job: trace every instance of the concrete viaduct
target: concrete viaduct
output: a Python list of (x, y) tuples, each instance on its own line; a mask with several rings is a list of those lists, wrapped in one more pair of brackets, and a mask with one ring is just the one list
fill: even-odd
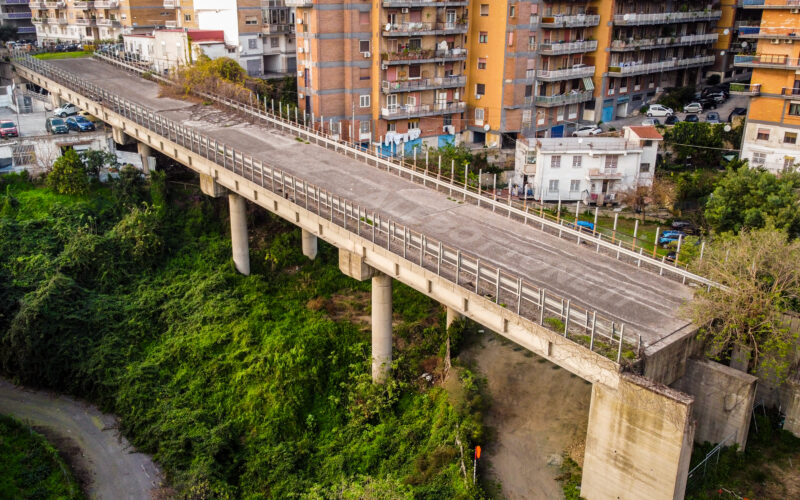
[(581, 492), (586, 499), (675, 499), (684, 497), (693, 440), (719, 442), (732, 435), (744, 447), (756, 386), (755, 377), (700, 359), (695, 327), (679, 318), (678, 307), (692, 296), (691, 286), (713, 286), (708, 280), (602, 240), (547, 221), (430, 173), (420, 172), (342, 144), (303, 125), (268, 112), (265, 107), (216, 99), (216, 106), (201, 106), (185, 101), (159, 97), (159, 84), (133, 75), (141, 70), (123, 62), (82, 59), (45, 62), (17, 53), (12, 62), (19, 77), (49, 90), (55, 106), (67, 100), (111, 125), (116, 143), (137, 143), (145, 164), (154, 149), (200, 174), (201, 191), (213, 197), (228, 196), (234, 264), (240, 273), (250, 273), (245, 200), (269, 210), (302, 229), (303, 254), (314, 259), (319, 237), (338, 248), (340, 270), (358, 280), (372, 279), (372, 374), (377, 383), (388, 377), (392, 354), (392, 282), (397, 279), (445, 305), (448, 322), (465, 315), (593, 384)]

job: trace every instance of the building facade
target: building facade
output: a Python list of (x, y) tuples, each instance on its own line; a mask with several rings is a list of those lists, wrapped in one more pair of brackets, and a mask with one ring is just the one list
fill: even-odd
[(224, 32), (220, 30), (204, 30), (184, 28), (185, 29), (167, 29), (155, 30), (150, 34), (133, 34), (123, 35), (123, 43), (127, 54), (133, 54), (142, 61), (156, 64), (159, 70), (190, 65), (202, 54), (214, 59), (228, 56), (228, 47), (225, 42)]
[(29, 0), (0, 0), (0, 25), (5, 25), (14, 27), (17, 31), (17, 39), (22, 40), (35, 38), (36, 30), (32, 23), (32, 13), (30, 9)]
[(624, 127), (623, 137), (608, 137), (528, 138), (517, 141), (514, 183), (539, 201), (581, 201), (587, 204), (597, 204), (616, 203), (620, 193), (652, 184), (659, 145), (663, 138), (654, 127)]
[(755, 43), (755, 52), (751, 54), (740, 54), (735, 57), (735, 66), (753, 70), (749, 85), (732, 85), (731, 92), (751, 95), (746, 122), (741, 157), (749, 162), (750, 166), (764, 168), (776, 173), (796, 169), (800, 158), (800, 146), (797, 141), (800, 130), (800, 37), (800, 0), (746, 0), (749, 7), (758, 6), (763, 10), (760, 25), (749, 29), (748, 37)]

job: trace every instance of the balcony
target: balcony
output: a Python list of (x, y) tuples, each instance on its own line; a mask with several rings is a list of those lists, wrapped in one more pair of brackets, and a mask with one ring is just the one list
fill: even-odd
[(114, 0), (104, 1), (94, 0), (94, 7), (98, 9), (111, 9), (119, 7), (119, 0)]
[(665, 37), (618, 40), (613, 40), (610, 47), (611, 51), (618, 52), (631, 51), (644, 49), (694, 45), (713, 43), (718, 40), (719, 33), (709, 33), (705, 34), (687, 35), (675, 37)]
[(176, 8), (176, 0), (163, 0), (163, 8), (168, 9), (172, 9)]
[(468, 6), (470, 1), (466, 0), (387, 0), (383, 0), (382, 5), (387, 8), (397, 8), (420, 7), (449, 7)]
[(600, 16), (591, 14), (578, 14), (576, 15), (567, 15), (543, 16), (540, 22), (540, 26), (544, 28), (561, 28), (584, 27), (590, 27), (599, 25)]
[[(548, 96), (535, 96), (535, 102), (537, 106), (546, 107), (554, 107), (584, 102), (591, 100), (593, 97), (593, 92), (589, 90), (585, 90), (581, 91), (576, 91), (565, 94)], [(526, 97), (526, 104), (530, 104), (530, 97)]]
[(285, 0), (285, 6), (288, 7), (305, 7), (309, 8), (313, 6), (312, 0)]
[(769, 0), (768, 2), (764, 0), (739, 0), (738, 6), (744, 9), (756, 9), (760, 10), (765, 9), (771, 9), (775, 10), (786, 9), (795, 9), (800, 8), (800, 0)]
[(30, 1), (29, 5), (30, 9), (46, 9), (47, 7), (44, 1)]
[(115, 19), (98, 18), (96, 21), (97, 26), (104, 27), (120, 27), (121, 25), (120, 21)]
[(557, 81), (592, 76), (595, 71), (595, 66), (588, 66), (579, 64), (570, 68), (554, 70), (540, 70), (536, 72), (536, 76), (539, 80), (546, 81)]
[(542, 42), (539, 47), (541, 55), (557, 55), (575, 53), (590, 52), (596, 50), (598, 43), (595, 39), (588, 41), (580, 41), (560, 43), (555, 42)]
[(47, 25), (49, 22), (49, 18), (44, 17), (42, 18), (33, 17), (31, 20), (32, 24), (37, 25)]
[(455, 48), (446, 50), (435, 50), (431, 49), (425, 50), (413, 50), (401, 52), (393, 52), (381, 54), (382, 63), (388, 65), (408, 64), (410, 62), (417, 64), (461, 60), (465, 60), (467, 55), (466, 49), (460, 48)]
[(0, 12), (0, 17), (10, 20), (21, 19), (31, 19), (33, 14), (29, 11), (27, 12)]
[(618, 14), (614, 16), (614, 25), (622, 26), (650, 25), (688, 22), (709, 21), (721, 19), (721, 10), (705, 10), (703, 11), (675, 12), (644, 14), (637, 14), (633, 13), (625, 14)]
[(783, 55), (736, 55), (734, 58), (734, 66), (738, 67), (753, 68), (777, 69), (796, 70), (800, 69), (800, 60), (787, 57)]
[(796, 28), (792, 27), (788, 28), (762, 27), (758, 26), (739, 26), (739, 38), (764, 39), (799, 40), (800, 40), (800, 27)]
[(460, 88), (466, 85), (466, 76), (450, 76), (448, 77), (429, 78), (400, 81), (382, 81), (382, 89), (384, 93), (389, 93), (406, 92), (427, 90), (445, 88)]
[(96, 21), (95, 19), (85, 18), (77, 18), (74, 20), (74, 24), (78, 26), (94, 26), (96, 25)]
[(734, 83), (730, 83), (730, 94), (734, 95), (755, 96), (760, 95), (760, 88), (761, 84), (752, 84)]
[(608, 180), (621, 180), (623, 177), (623, 173), (613, 170), (589, 169), (586, 176), (587, 180), (593, 180), (597, 179)]
[(45, 4), (46, 8), (51, 9), (61, 9), (66, 7), (66, 2), (64, 1), (46, 1)]
[(463, 33), (467, 33), (467, 20), (465, 18), (454, 22), (438, 22), (434, 23), (426, 22), (412, 22), (393, 24), (385, 24), (383, 33), (384, 36), (399, 36), (422, 35), (446, 34)]
[(712, 64), (715, 60), (715, 56), (712, 55), (708, 56), (700, 56), (648, 63), (631, 62), (616, 66), (609, 66), (607, 76), (612, 77), (624, 77), (636, 75), (654, 73), (690, 67), (701, 66)]
[(73, 8), (84, 10), (89, 9), (94, 7), (94, 1), (77, 1), (73, 2)]
[(0, 0), (0, 4), (9, 5), (28, 5), (30, 1), (31, 0), (2, 0), (1, 2)]
[(294, 25), (290, 24), (266, 24), (262, 26), (262, 34), (285, 34), (294, 32)]
[(460, 113), (466, 110), (466, 102), (454, 102), (452, 103), (425, 104), (418, 106), (410, 106), (412, 105), (383, 107), (381, 109), (381, 117), (387, 119), (398, 119)]

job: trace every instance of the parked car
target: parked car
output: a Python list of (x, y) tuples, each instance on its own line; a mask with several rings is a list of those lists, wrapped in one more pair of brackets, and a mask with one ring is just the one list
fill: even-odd
[(704, 98), (698, 101), (702, 106), (704, 111), (705, 110), (712, 109), (716, 109), (718, 105), (718, 104), (714, 99)]
[(89, 111), (82, 111), (81, 110), (80, 115), (89, 121), (94, 123), (97, 124), (100, 120), (96, 117), (92, 115)]
[(573, 137), (595, 136), (603, 132), (602, 128), (592, 125), (586, 126), (581, 126), (575, 130), (572, 134)]
[(576, 229), (581, 232), (587, 233), (594, 233), (594, 225), (592, 222), (584, 221), (578, 221), (577, 224), (568, 223), (564, 225), (569, 228)]
[(717, 124), (721, 123), (719, 113), (714, 111), (711, 111), (706, 114), (706, 122), (708, 123)]
[(684, 220), (676, 220), (671, 223), (671, 227), (673, 230), (680, 231), (684, 232), (688, 234), (693, 234), (697, 232), (695, 224), (693, 222)]
[(726, 94), (722, 92), (713, 92), (715, 93), (711, 93), (706, 96), (707, 99), (711, 99), (718, 103), (724, 103), (727, 98)]
[(67, 127), (71, 130), (75, 130), (80, 132), (85, 131), (92, 131), (96, 130), (95, 124), (88, 120), (84, 116), (79, 115), (65, 119)]
[(63, 118), (51, 117), (46, 120), (46, 129), (49, 133), (54, 134), (68, 134), (69, 130)]
[(676, 242), (680, 239), (685, 237), (686, 235), (684, 232), (675, 230), (665, 230), (659, 238), (659, 245), (668, 245), (669, 243)]
[(680, 119), (675, 115), (671, 115), (667, 117), (666, 116), (664, 123), (666, 125), (674, 125), (680, 122)]
[(657, 126), (661, 125), (660, 121), (656, 118), (647, 118), (642, 121), (642, 125), (645, 126)]
[(0, 121), (0, 137), (4, 138), (13, 137), (18, 137), (18, 130), (15, 123), (11, 121)]
[(674, 114), (672, 109), (662, 105), (657, 104), (653, 104), (649, 106), (646, 114), (648, 117), (659, 116), (668, 116)]
[(684, 113), (699, 113), (703, 111), (703, 107), (701, 103), (697, 102), (693, 102), (689, 104), (684, 106), (683, 109)]
[(697, 115), (695, 114), (688, 114), (684, 119), (685, 122), (694, 123), (698, 123), (699, 121), (699, 119)]
[(734, 108), (732, 112), (730, 113), (727, 121), (730, 123), (736, 115), (737, 116), (745, 116), (747, 113), (747, 108), (738, 107)]
[(73, 115), (78, 114), (79, 110), (76, 106), (70, 103), (67, 103), (55, 109), (53, 113), (55, 115), (64, 118)]

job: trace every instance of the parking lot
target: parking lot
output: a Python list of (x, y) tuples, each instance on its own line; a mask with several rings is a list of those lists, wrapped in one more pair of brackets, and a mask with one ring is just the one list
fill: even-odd
[[(747, 108), (748, 102), (748, 96), (731, 95), (725, 102), (719, 105), (716, 109), (708, 110), (699, 113), (695, 113), (699, 118), (700, 122), (706, 122), (706, 112), (713, 111), (719, 113), (720, 119), (723, 123), (727, 123), (728, 117), (735, 107)], [(647, 117), (638, 113), (628, 117), (619, 119), (604, 123), (600, 127), (607, 131), (612, 127), (620, 131), (624, 126), (635, 126), (642, 125), (642, 121)], [(674, 109), (674, 113), (681, 121), (685, 120), (687, 113), (684, 113), (682, 109)], [(656, 117), (663, 125), (665, 117)]]
[[(17, 126), (18, 131), (22, 137), (49, 135), (44, 125), (47, 118), (53, 116), (51, 112), (39, 112), (23, 114), (17, 114), (11, 108), (3, 107), (0, 110), (0, 120), (4, 121), (8, 120), (14, 122)], [(95, 123), (99, 131), (103, 128), (103, 123)], [(70, 130), (68, 134), (78, 134), (79, 132)]]

